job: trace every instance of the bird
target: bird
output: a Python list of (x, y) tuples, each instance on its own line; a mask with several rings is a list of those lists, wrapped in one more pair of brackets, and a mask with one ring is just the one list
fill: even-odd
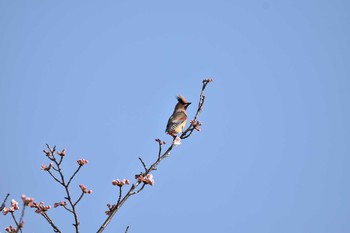
[(185, 126), (188, 118), (187, 115), (186, 111), (187, 107), (192, 103), (187, 101), (182, 95), (176, 97), (178, 102), (175, 107), (173, 114), (170, 117), (167, 124), (165, 132), (175, 138), (178, 133), (183, 132)]

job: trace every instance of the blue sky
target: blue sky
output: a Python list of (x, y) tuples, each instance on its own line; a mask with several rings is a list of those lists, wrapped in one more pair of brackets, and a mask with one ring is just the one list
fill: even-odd
[[(197, 103), (202, 79), (213, 76), (215, 82), (208, 85), (206, 92), (207, 99), (200, 119), (203, 123), (202, 131), (183, 141), (159, 167), (153, 174), (156, 184), (130, 199), (113, 220), (105, 232), (123, 232), (129, 224), (129, 232), (174, 232), (307, 233), (344, 233), (350, 231), (349, 145), (350, 55), (350, 3), (346, 1), (259, 1), (220, 0), (216, 1), (18, 1), (0, 0), (0, 50), (1, 156), (0, 197), (9, 192), (17, 201), (23, 193), (51, 205), (63, 199), (63, 191), (39, 166), (48, 162), (42, 152), (46, 143), (68, 149), (64, 167), (67, 174), (75, 170), (76, 159), (84, 158), (90, 161), (78, 175), (73, 187), (73, 195), (79, 195), (78, 185), (83, 182), (94, 194), (84, 197), (78, 208), (82, 232), (96, 232), (105, 219), (106, 204), (117, 201), (117, 189), (110, 184), (113, 179), (131, 179), (143, 169), (137, 158), (141, 156), (148, 165), (157, 157), (157, 145), (154, 139), (160, 138), (170, 143), (171, 138), (164, 133), (165, 126), (176, 102), (175, 95), (182, 94), (190, 101)], [(25, 232), (51, 232), (49, 225), (31, 210), (25, 214)], [(61, 209), (55, 209), (48, 212), (63, 232), (72, 232), (72, 218)], [(0, 218), (0, 233), (12, 222), (7, 215)], [(195, 112), (194, 105), (189, 107), (190, 118)]]

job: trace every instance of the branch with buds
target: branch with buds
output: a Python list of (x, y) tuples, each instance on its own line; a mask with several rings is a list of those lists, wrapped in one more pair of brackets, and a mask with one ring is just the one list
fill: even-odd
[[(80, 232), (79, 231), (79, 223), (78, 216), (76, 208), (77, 205), (81, 200), (85, 194), (90, 194), (93, 192), (87, 188), (82, 184), (79, 185), (81, 192), (80, 196), (74, 202), (71, 195), (70, 190), (70, 185), (72, 181), (81, 168), (88, 163), (88, 160), (82, 159), (77, 160), (78, 167), (68, 180), (66, 180), (62, 170), (61, 165), (66, 154), (66, 150), (58, 151), (56, 153), (56, 145), (52, 149), (47, 143), (47, 150), (43, 150), (47, 157), (51, 162), (49, 165), (42, 165), (41, 168), (44, 171), (48, 172), (51, 177), (58, 183), (63, 187), (66, 193), (66, 197), (63, 197), (69, 202), (63, 201), (59, 201), (61, 202), (54, 203), (54, 208), (62, 207), (66, 210), (73, 215), (74, 219), (73, 225), (76, 233)], [(55, 232), (60, 232), (49, 217), (46, 214), (44, 217), (49, 223), (53, 228)], [(40, 208), (36, 209), (40, 212), (44, 212), (47, 211)], [(58, 154), (59, 158), (56, 158)]]
[[(122, 189), (123, 185), (119, 185), (119, 195), (116, 204), (107, 204), (108, 210), (105, 212), (108, 216), (104, 223), (102, 224), (97, 233), (103, 232), (114, 216), (118, 211), (131, 196), (139, 193), (143, 190), (146, 185), (154, 185), (153, 175), (150, 173), (155, 170), (160, 162), (165, 158), (169, 156), (171, 151), (177, 145), (174, 141), (178, 139), (175, 137), (172, 144), (170, 145), (164, 153), (162, 153), (162, 148), (166, 143), (159, 139), (154, 139), (158, 144), (159, 148), (157, 158), (155, 162), (148, 167), (146, 165), (143, 160), (139, 158), (145, 171), (139, 174), (135, 175), (136, 181), (131, 186), (127, 192), (122, 198)], [(186, 139), (192, 134), (194, 130), (200, 131), (201, 122), (197, 119), (203, 108), (204, 103), (205, 99), (204, 91), (208, 83), (212, 82), (214, 79), (203, 79), (203, 84), (199, 99), (197, 111), (194, 118), (188, 128), (181, 133), (180, 139)]]
[(17, 201), (14, 199), (11, 200), (10, 207), (5, 207), (5, 205), (6, 201), (9, 196), (9, 194), (8, 193), (1, 207), (1, 212), (2, 210), (3, 215), (7, 215), (9, 212), (15, 224), (15, 228), (11, 225), (4, 230), (7, 232), (12, 232), (10, 233), (18, 232), (22, 232), (22, 229), (24, 225), (23, 217), (24, 217), (25, 210), (26, 206), (34, 207), (32, 205), (36, 204), (34, 201), (34, 199), (26, 197), (27, 196), (23, 195), (22, 196), (23, 205), (20, 217), (20, 218), (18, 221), (15, 215), (15, 212), (20, 209)]

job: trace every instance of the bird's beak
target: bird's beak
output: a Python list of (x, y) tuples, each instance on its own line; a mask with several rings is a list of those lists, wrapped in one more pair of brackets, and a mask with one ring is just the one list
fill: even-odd
[(188, 106), (192, 103), (190, 102), (188, 102), (187, 105)]

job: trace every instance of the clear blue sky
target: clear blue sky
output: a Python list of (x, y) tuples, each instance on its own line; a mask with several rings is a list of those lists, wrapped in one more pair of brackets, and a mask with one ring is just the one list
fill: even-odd
[[(202, 131), (195, 134), (174, 150), (154, 174), (156, 184), (130, 199), (114, 219), (105, 232), (124, 232), (126, 226), (130, 225), (129, 232), (176, 233), (180, 232), (299, 233), (350, 233), (349, 143), (350, 135), (350, 32), (350, 2), (343, 0), (246, 1), (240, 0), (196, 1), (127, 1), (120, 0), (92, 1), (20, 1), (0, 0), (0, 127), (1, 173), (0, 199), (9, 191), (17, 201), (23, 193), (51, 205), (63, 199), (63, 192), (39, 166), (48, 162), (42, 152), (46, 143), (68, 149), (64, 167), (68, 173), (75, 169), (75, 160), (82, 158), (90, 160), (76, 178), (74, 196), (79, 194), (78, 184), (82, 183), (93, 190), (93, 194), (84, 198), (78, 207), (82, 232), (96, 232), (106, 217), (104, 213), (107, 203), (117, 201), (117, 189), (110, 184), (113, 179), (132, 178), (143, 169), (137, 158), (141, 156), (148, 165), (156, 158), (157, 148), (155, 137), (170, 142), (170, 137), (164, 133), (166, 123), (176, 101), (175, 96), (182, 93), (190, 101), (197, 103), (202, 79), (212, 76), (216, 81), (208, 86), (206, 105), (200, 118), (203, 123)], [(50, 232), (52, 228), (30, 209), (25, 216), (25, 232)], [(65, 232), (72, 232), (72, 219), (61, 208), (49, 211), (56, 224)], [(8, 215), (0, 218), (0, 233), (10, 222)], [(196, 109), (191, 105), (189, 111), (191, 118)]]

